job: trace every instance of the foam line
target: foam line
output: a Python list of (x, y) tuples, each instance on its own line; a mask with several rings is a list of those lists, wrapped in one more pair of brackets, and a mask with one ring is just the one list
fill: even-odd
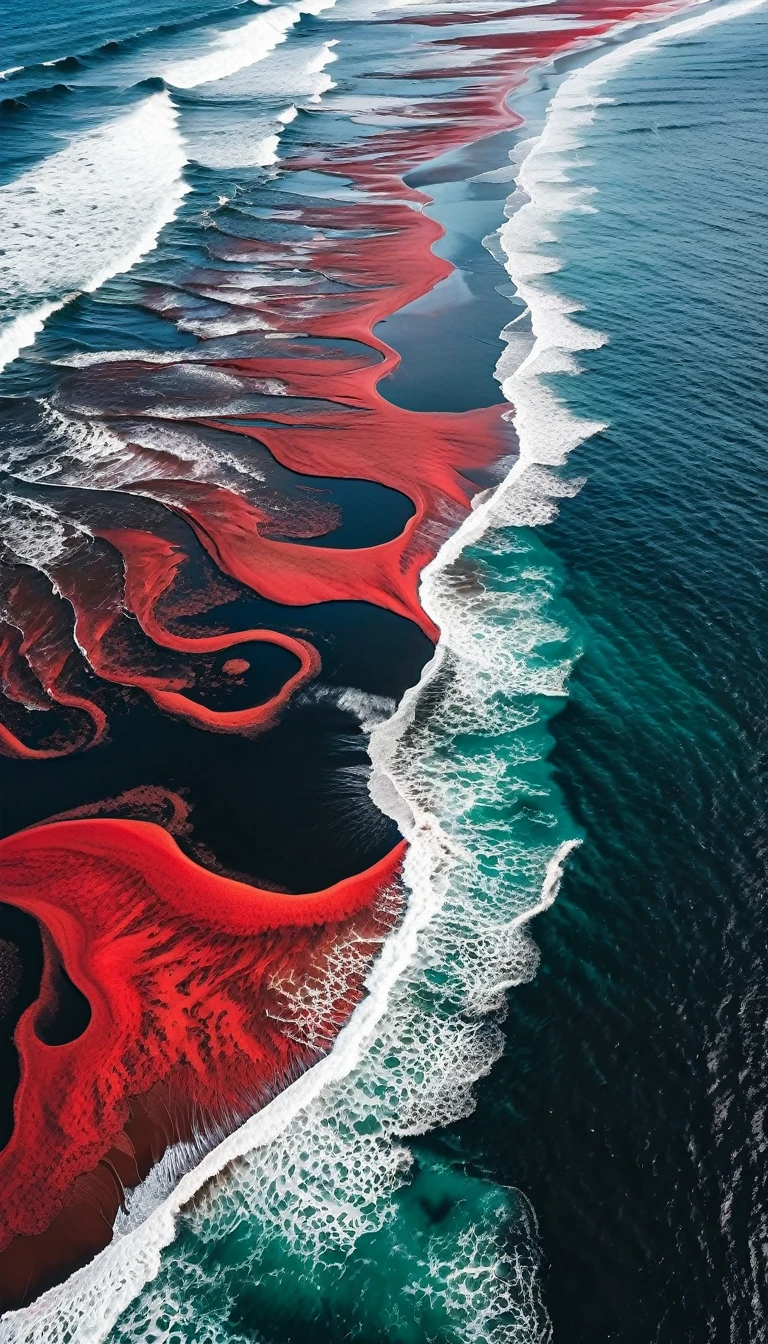
[(164, 77), (167, 83), (178, 88), (192, 88), (223, 79), (265, 59), (277, 45), (285, 41), (289, 32), (304, 14), (317, 15), (335, 4), (335, 0), (296, 0), (296, 2), (268, 9), (246, 24), (222, 35), (213, 51), (200, 56), (176, 63), (165, 70)]
[(173, 218), (188, 188), (182, 177), (186, 157), (177, 126), (177, 112), (165, 90), (142, 101), (137, 108), (102, 127), (76, 135), (68, 145), (0, 189), (0, 230), (4, 236), (3, 285), (13, 304), (31, 307), (0, 328), (0, 370), (32, 342), (49, 316), (81, 293), (92, 293), (113, 276), (125, 272), (156, 246), (161, 229)]
[[(574, 447), (606, 426), (575, 417), (551, 389), (541, 382), (541, 374), (578, 373), (577, 351), (599, 348), (607, 337), (573, 319), (579, 308), (540, 281), (560, 268), (559, 258), (541, 251), (541, 246), (555, 241), (557, 220), (573, 212), (592, 213), (591, 188), (574, 187), (568, 179), (569, 155), (581, 147), (581, 133), (592, 121), (600, 104), (611, 101), (600, 96), (599, 89), (631, 61), (654, 50), (661, 42), (689, 37), (715, 24), (737, 18), (759, 8), (766, 0), (735, 0), (730, 4), (700, 12), (621, 45), (574, 71), (560, 85), (549, 106), (544, 130), (528, 151), (516, 179), (518, 190), (529, 199), (519, 207), (516, 192), (507, 202), (511, 217), (498, 233), (507, 271), (530, 315), (534, 342), (520, 359), (513, 356), (518, 340), (509, 327), (503, 335), (511, 341), (507, 358), (503, 355), (496, 369), (506, 398), (515, 406), (514, 422), (520, 444), (519, 458), (492, 506), (496, 508), (502, 501), (518, 522), (541, 523), (555, 515), (554, 496), (546, 497), (547, 468), (563, 466)], [(482, 516), (471, 519), (475, 528), (482, 527)]]
[[(29, 298), (41, 300), (0, 327), (0, 372), (34, 341), (49, 317), (81, 294), (94, 292), (113, 276), (127, 272), (156, 246), (161, 229), (172, 220), (189, 188), (182, 177), (187, 155), (177, 126), (178, 114), (167, 91), (150, 97), (135, 110), (105, 126), (75, 137), (68, 146), (0, 189), (0, 229), (6, 238), (23, 240), (6, 246), (3, 261), (3, 286), (13, 302), (25, 305)], [(190, 88), (226, 77), (266, 58), (305, 14), (316, 15), (335, 4), (336, 0), (301, 0), (261, 14), (247, 24), (223, 35), (213, 52), (169, 67), (164, 76), (175, 87)], [(273, 166), (278, 160), (280, 133), (298, 113), (293, 105), (277, 115), (278, 129), (259, 140), (245, 160), (253, 166)], [(309, 102), (319, 102), (322, 94), (335, 86), (324, 68), (336, 58), (329, 40), (309, 62), (306, 73), (318, 75)], [(232, 163), (225, 155), (221, 167), (243, 166), (241, 137)], [(60, 297), (47, 297), (51, 291), (61, 293), (62, 285), (69, 291)], [(22, 68), (15, 67), (0, 74), (0, 79)], [(61, 205), (66, 222), (62, 228)]]

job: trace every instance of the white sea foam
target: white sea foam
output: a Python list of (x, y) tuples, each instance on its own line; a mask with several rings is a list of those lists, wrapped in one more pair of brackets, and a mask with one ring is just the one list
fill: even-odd
[[(165, 478), (203, 481), (233, 488), (243, 495), (262, 484), (264, 479), (247, 452), (238, 453), (216, 448), (188, 429), (168, 425), (132, 423), (128, 432), (120, 433), (95, 418), (84, 419), (68, 415), (44, 403), (39, 435), (35, 436), (33, 451), (18, 444), (5, 462), (6, 468), (16, 479), (31, 484), (55, 484), (85, 490), (130, 490), (142, 484), (149, 490), (151, 481), (162, 482)], [(138, 445), (148, 451), (138, 457), (133, 445)]]
[(0, 329), (0, 369), (15, 358), (19, 350), (30, 344), (50, 315), (79, 293), (94, 291), (112, 276), (128, 270), (155, 245), (161, 228), (172, 218), (188, 188), (181, 177), (186, 158), (177, 126), (177, 114), (166, 91), (145, 99), (134, 110), (97, 129), (75, 136), (68, 145), (0, 189), (0, 227), (4, 248), (0, 261), (0, 288), (9, 300), (9, 318)]
[(64, 559), (68, 552), (68, 531), (52, 508), (33, 500), (28, 500), (6, 491), (0, 495), (0, 528), (4, 544), (18, 563), (29, 565), (47, 572), (49, 568)]
[(58, 366), (72, 368), (85, 368), (112, 363), (140, 362), (167, 365), (174, 363), (184, 363), (191, 360), (210, 358), (205, 351), (178, 349), (180, 350), (156, 351), (146, 348), (130, 348), (104, 351), (84, 351), (60, 357), (54, 361)]
[(272, 333), (274, 329), (265, 319), (253, 312), (241, 313), (233, 313), (225, 317), (203, 318), (184, 318), (177, 320), (177, 326), (180, 330), (207, 340), (252, 332)]
[(273, 129), (276, 119), (265, 117), (245, 124), (210, 127), (187, 135), (186, 140), (190, 160), (202, 166), (221, 171), (270, 166), (276, 162), (279, 142), (279, 132)]
[[(248, 1219), (253, 1256), (272, 1238), (311, 1256), (336, 1245), (340, 1255), (392, 1217), (392, 1193), (404, 1178), (409, 1158), (401, 1139), (467, 1113), (473, 1081), (489, 1068), (501, 1048), (497, 1029), (482, 1018), (510, 986), (534, 974), (537, 954), (525, 926), (555, 899), (567, 854), (578, 841), (559, 827), (541, 771), (540, 701), (563, 696), (569, 661), (551, 656), (562, 634), (552, 616), (553, 576), (529, 530), (514, 527), (547, 520), (561, 495), (575, 488), (553, 470), (596, 424), (568, 421), (567, 410), (548, 401), (538, 375), (549, 367), (575, 368), (574, 355), (598, 341), (535, 277), (537, 250), (564, 210), (591, 204), (569, 186), (563, 154), (573, 151), (601, 84), (635, 54), (757, 8), (761, 0), (740, 1), (687, 19), (609, 53), (567, 79), (554, 98), (546, 130), (522, 169), (531, 209), (503, 227), (509, 270), (527, 290), (535, 341), (516, 369), (504, 371), (504, 387), (516, 400), (521, 456), (504, 483), (475, 509), (423, 574), (422, 604), (442, 628), (439, 646), (418, 687), (407, 693), (395, 714), (371, 733), (372, 796), (410, 840), (404, 875), (409, 904), (368, 977), (368, 995), (340, 1034), (331, 1053), (184, 1175), (172, 1192), (89, 1266), (0, 1324), (3, 1344), (103, 1341), (122, 1312), (120, 1339), (165, 1341), (194, 1322), (196, 1282), (159, 1279), (155, 1289), (136, 1297), (160, 1271), (163, 1250), (173, 1241), (178, 1211), (231, 1161), (227, 1175), (187, 1208), (188, 1224), (203, 1241), (214, 1241)], [(534, 1342), (535, 1286), (480, 1228), (456, 1251), (450, 1300), (459, 1338)], [(506, 808), (518, 797), (534, 819), (519, 841)], [(206, 1317), (206, 1340), (231, 1339), (223, 1320)]]
[[(0, 189), (0, 230), (5, 242), (0, 264), (0, 290), (6, 301), (6, 312), (0, 322), (0, 371), (34, 341), (50, 316), (80, 294), (93, 292), (113, 276), (127, 271), (156, 246), (160, 230), (173, 218), (185, 193), (189, 190), (182, 176), (188, 154), (178, 128), (178, 114), (167, 91), (146, 99), (137, 109), (99, 128), (75, 136), (68, 145)], [(301, 0), (263, 13), (249, 23), (222, 35), (213, 51), (166, 70), (167, 82), (186, 89), (217, 81), (267, 58), (304, 14), (318, 14), (334, 5), (335, 0)], [(219, 168), (271, 166), (277, 161), (281, 131), (298, 114), (294, 104), (254, 127), (249, 139), (240, 128), (202, 137), (196, 153), (194, 138), (189, 153), (204, 165)], [(334, 84), (324, 68), (335, 59), (332, 40), (314, 49), (304, 60), (296, 91), (315, 103)], [(205, 336), (227, 332), (205, 328)]]
[(277, 45), (285, 41), (291, 28), (298, 22), (303, 14), (316, 15), (333, 6), (336, 0), (296, 0), (296, 2), (267, 9), (249, 22), (220, 36), (213, 50), (188, 60), (175, 63), (163, 72), (166, 83), (179, 88), (193, 88), (226, 78), (265, 59)]
[(316, 682), (309, 685), (300, 698), (305, 703), (324, 703), (331, 704), (357, 718), (363, 732), (370, 734), (374, 727), (390, 718), (396, 709), (396, 702), (389, 697), (373, 694), (354, 687), (338, 687)]
[[(221, 170), (252, 167), (271, 167), (278, 161), (280, 140), (283, 130), (299, 116), (300, 106), (318, 104), (324, 93), (336, 86), (325, 68), (337, 59), (333, 49), (337, 42), (330, 39), (307, 53), (301, 45), (280, 55), (275, 53), (264, 72), (259, 72), (258, 99), (290, 98), (294, 100), (280, 110), (255, 121), (239, 121), (233, 126), (230, 116), (222, 126), (209, 120), (196, 129), (193, 124), (185, 130), (189, 157), (202, 165)], [(252, 92), (241, 77), (237, 80), (227, 79), (217, 86), (217, 93), (226, 98), (247, 96)]]

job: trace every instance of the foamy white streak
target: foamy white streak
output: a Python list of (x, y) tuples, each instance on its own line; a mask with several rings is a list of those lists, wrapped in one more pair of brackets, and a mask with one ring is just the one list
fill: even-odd
[[(541, 381), (541, 374), (579, 372), (576, 352), (601, 346), (607, 338), (573, 320), (579, 306), (561, 296), (541, 279), (560, 270), (560, 258), (541, 251), (542, 246), (556, 241), (558, 220), (573, 212), (593, 213), (592, 188), (572, 186), (567, 170), (577, 164), (573, 156), (583, 145), (582, 134), (594, 119), (598, 106), (613, 100), (599, 96), (601, 87), (631, 61), (654, 50), (663, 40), (677, 40), (758, 9), (766, 0), (736, 0), (731, 4), (691, 16), (617, 47), (573, 72), (560, 86), (550, 104), (544, 130), (523, 161), (516, 179), (518, 188), (507, 205), (514, 212), (498, 233), (508, 272), (530, 316), (533, 340), (525, 353), (513, 323), (502, 333), (510, 343), (496, 370), (506, 397), (515, 407), (514, 421), (520, 442), (520, 456), (499, 497), (526, 494), (524, 479), (535, 468), (562, 466), (575, 446), (604, 426), (574, 417), (557, 395)], [(533, 523), (542, 521), (548, 505), (543, 500)], [(520, 191), (528, 199), (519, 206)]]
[(80, 293), (95, 291), (108, 279), (131, 268), (156, 245), (160, 230), (174, 215), (188, 187), (181, 178), (186, 157), (177, 127), (177, 114), (166, 91), (147, 98), (137, 108), (105, 126), (77, 135), (68, 145), (0, 189), (0, 229), (4, 248), (0, 261), (0, 288), (15, 306), (26, 308), (0, 328), (0, 370), (32, 341), (50, 315)]
[(262, 60), (272, 52), (277, 45), (285, 41), (290, 30), (304, 14), (316, 15), (333, 6), (336, 0), (296, 0), (296, 2), (265, 11), (246, 24), (221, 35), (213, 51), (185, 61), (177, 62), (165, 70), (164, 77), (169, 84), (181, 88), (192, 88), (223, 79)]
[[(395, 715), (371, 734), (372, 792), (380, 808), (396, 819), (410, 843), (404, 877), (411, 896), (401, 925), (390, 937), (367, 980), (369, 993), (340, 1034), (330, 1054), (211, 1152), (154, 1208), (149, 1187), (133, 1196), (129, 1229), (90, 1264), (26, 1309), (7, 1315), (0, 1324), (0, 1340), (7, 1344), (39, 1344), (76, 1339), (79, 1344), (99, 1344), (141, 1289), (159, 1273), (162, 1251), (174, 1240), (176, 1215), (208, 1181), (236, 1158), (247, 1159), (227, 1181), (248, 1199), (259, 1220), (267, 1222), (274, 1211), (261, 1195), (260, 1172), (274, 1204), (278, 1172), (291, 1171), (280, 1189), (296, 1201), (300, 1214), (314, 1213), (312, 1180), (320, 1183), (322, 1221), (317, 1232), (350, 1246), (361, 1232), (375, 1230), (384, 1216), (375, 1199), (393, 1188), (404, 1166), (396, 1135), (419, 1132), (466, 1109), (472, 1081), (486, 1070), (496, 1053), (463, 1023), (430, 1039), (430, 1024), (412, 1021), (416, 1008), (405, 993), (410, 977), (419, 977), (425, 942), (439, 948), (451, 934), (451, 911), (445, 928), (438, 924), (457, 867), (469, 858), (432, 812), (421, 804), (418, 787), (402, 773), (401, 743), (413, 728), (417, 703), (449, 657), (460, 667), (467, 613), (460, 596), (451, 600), (449, 570), (464, 549), (504, 522), (530, 523), (532, 502), (541, 497), (545, 517), (562, 487), (547, 476), (546, 465), (561, 462), (580, 432), (558, 421), (553, 440), (536, 419), (532, 388), (524, 412), (517, 414), (522, 454), (502, 486), (473, 511), (424, 572), (421, 591), (424, 608), (443, 625), (439, 645), (418, 686), (407, 692)], [(553, 184), (544, 156), (567, 148), (563, 138), (594, 103), (594, 91), (622, 65), (665, 40), (674, 39), (755, 10), (765, 0), (738, 0), (733, 4), (678, 22), (599, 58), (567, 79), (553, 99), (546, 130), (528, 158), (524, 178), (533, 202)], [(424, 1033), (422, 1058), (428, 1096), (412, 1093), (403, 1108), (400, 1074), (389, 1104), (394, 1109), (381, 1138), (352, 1134), (349, 1116), (365, 1098), (365, 1117), (377, 1106), (376, 1074), (364, 1074), (380, 1065), (382, 1052), (399, 1047), (408, 1026)], [(537, 286), (531, 296), (536, 343), (510, 380), (518, 398), (544, 352), (592, 348), (593, 336), (570, 322), (567, 310), (549, 303)], [(499, 974), (498, 925), (491, 919), (482, 953), (469, 968), (465, 992), (482, 1008), (531, 971), (531, 948), (515, 974)], [(565, 859), (576, 841), (568, 840), (549, 855), (537, 898), (501, 926), (511, 946), (526, 955), (520, 928), (555, 899)], [(500, 1317), (492, 1302), (466, 1338), (490, 1338)], [(509, 247), (509, 268), (529, 277), (531, 249)], [(347, 1133), (334, 1157), (347, 1167), (343, 1177), (334, 1173), (329, 1137), (334, 1122)], [(368, 1187), (357, 1192), (354, 1181), (363, 1178), (349, 1159), (352, 1142)], [(313, 1232), (298, 1219), (293, 1234), (298, 1243)], [(491, 1274), (490, 1293), (505, 1294), (504, 1279)], [(346, 1203), (340, 1208), (331, 1191), (344, 1185)], [(544, 692), (560, 694), (556, 669)], [(310, 1168), (305, 1172), (297, 1155), (297, 1146), (309, 1155)], [(146, 1198), (148, 1215), (137, 1227), (134, 1218)], [(436, 1058), (448, 1071), (441, 1080), (432, 1074)], [(538, 408), (548, 418), (555, 408), (544, 401)], [(563, 213), (548, 196), (546, 212)], [(484, 914), (476, 912), (476, 932), (482, 932)], [(474, 704), (493, 718), (493, 705)], [(584, 203), (571, 193), (571, 209)], [(580, 438), (597, 427), (582, 425)], [(463, 920), (473, 913), (460, 903)], [(510, 231), (505, 243), (521, 239)]]

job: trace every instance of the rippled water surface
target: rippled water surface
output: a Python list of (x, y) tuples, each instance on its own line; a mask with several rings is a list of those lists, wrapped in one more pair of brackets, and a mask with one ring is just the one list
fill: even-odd
[(766, 453), (768, 449), (765, 163), (767, 20), (762, 12), (641, 57), (600, 90), (612, 99), (586, 133), (574, 182), (597, 187), (596, 215), (572, 214), (559, 226), (557, 289), (587, 306), (584, 321), (608, 334), (609, 345), (582, 358), (587, 374), (560, 384), (572, 409), (611, 425), (572, 456), (570, 468), (588, 481), (545, 534), (564, 571), (569, 620), (583, 647), (566, 710), (556, 722), (553, 765), (585, 843), (570, 860), (557, 904), (534, 925), (542, 957), (537, 979), (512, 995), (505, 1059), (482, 1089), (478, 1113), (454, 1136), (459, 1149), (488, 1171), (525, 1189), (536, 1207), (547, 1262), (546, 1295), (556, 1339), (564, 1341), (758, 1341), (766, 1329), (766, 855)]

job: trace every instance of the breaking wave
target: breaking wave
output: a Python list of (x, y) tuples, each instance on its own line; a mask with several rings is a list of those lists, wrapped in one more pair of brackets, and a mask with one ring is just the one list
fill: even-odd
[[(229, 118), (224, 125), (204, 125), (199, 129), (185, 127), (185, 138), (190, 159), (203, 166), (219, 170), (255, 167), (270, 167), (278, 163), (281, 135), (298, 115), (301, 108), (319, 103), (323, 95), (336, 86), (325, 68), (337, 59), (333, 49), (337, 42), (330, 40), (319, 45), (307, 53), (302, 44), (282, 52), (274, 51), (266, 68), (259, 72), (259, 99), (273, 101), (278, 105), (270, 115), (254, 120), (232, 122)], [(240, 90), (231, 77), (225, 81), (218, 96), (237, 97)]]
[(174, 63), (164, 71), (164, 78), (171, 86), (188, 89), (223, 79), (262, 60), (270, 54), (277, 45), (285, 41), (290, 31), (304, 14), (316, 15), (335, 4), (335, 0), (296, 0), (296, 2), (265, 10), (248, 23), (221, 35), (212, 51), (190, 59)]
[[(129, 33), (112, 37), (90, 48), (44, 61), (38, 61), (25, 65), (12, 66), (0, 71), (0, 80), (17, 79), (25, 75), (52, 70), (68, 72), (78, 69), (88, 63), (115, 57), (124, 51), (159, 36), (176, 34), (208, 24), (236, 17), (249, 4), (250, 0), (237, 0), (234, 4), (216, 8), (189, 18), (149, 25)], [(269, 0), (252, 0), (256, 4), (269, 3)]]
[(113, 276), (127, 271), (156, 246), (160, 230), (174, 216), (188, 188), (182, 177), (186, 156), (177, 125), (177, 114), (166, 91), (143, 100), (135, 109), (104, 126), (75, 136), (68, 145), (0, 189), (0, 227), (5, 241), (0, 264), (0, 287), (7, 297), (10, 320), (0, 327), (0, 370), (36, 337), (49, 316), (81, 293), (93, 292)]
[[(211, 168), (270, 167), (277, 161), (280, 136), (299, 111), (293, 103), (251, 128), (250, 141), (241, 128), (221, 134), (209, 133), (187, 143), (178, 130), (178, 112), (165, 89), (144, 99), (135, 109), (105, 125), (73, 137), (68, 145), (0, 188), (0, 228), (6, 240), (0, 264), (0, 287), (5, 299), (6, 319), (0, 327), (0, 372), (32, 343), (50, 316), (80, 294), (94, 292), (110, 278), (126, 272), (156, 246), (161, 229), (172, 220), (189, 188), (182, 175), (189, 157)], [(286, 38), (303, 14), (318, 15), (336, 0), (299, 0), (292, 4), (266, 9), (249, 22), (220, 35), (212, 51), (168, 67), (164, 76), (170, 85), (190, 89), (224, 79), (265, 59)], [(336, 58), (329, 41), (302, 58), (296, 91), (312, 104), (334, 85), (324, 68)], [(298, 73), (289, 62), (288, 74)]]

